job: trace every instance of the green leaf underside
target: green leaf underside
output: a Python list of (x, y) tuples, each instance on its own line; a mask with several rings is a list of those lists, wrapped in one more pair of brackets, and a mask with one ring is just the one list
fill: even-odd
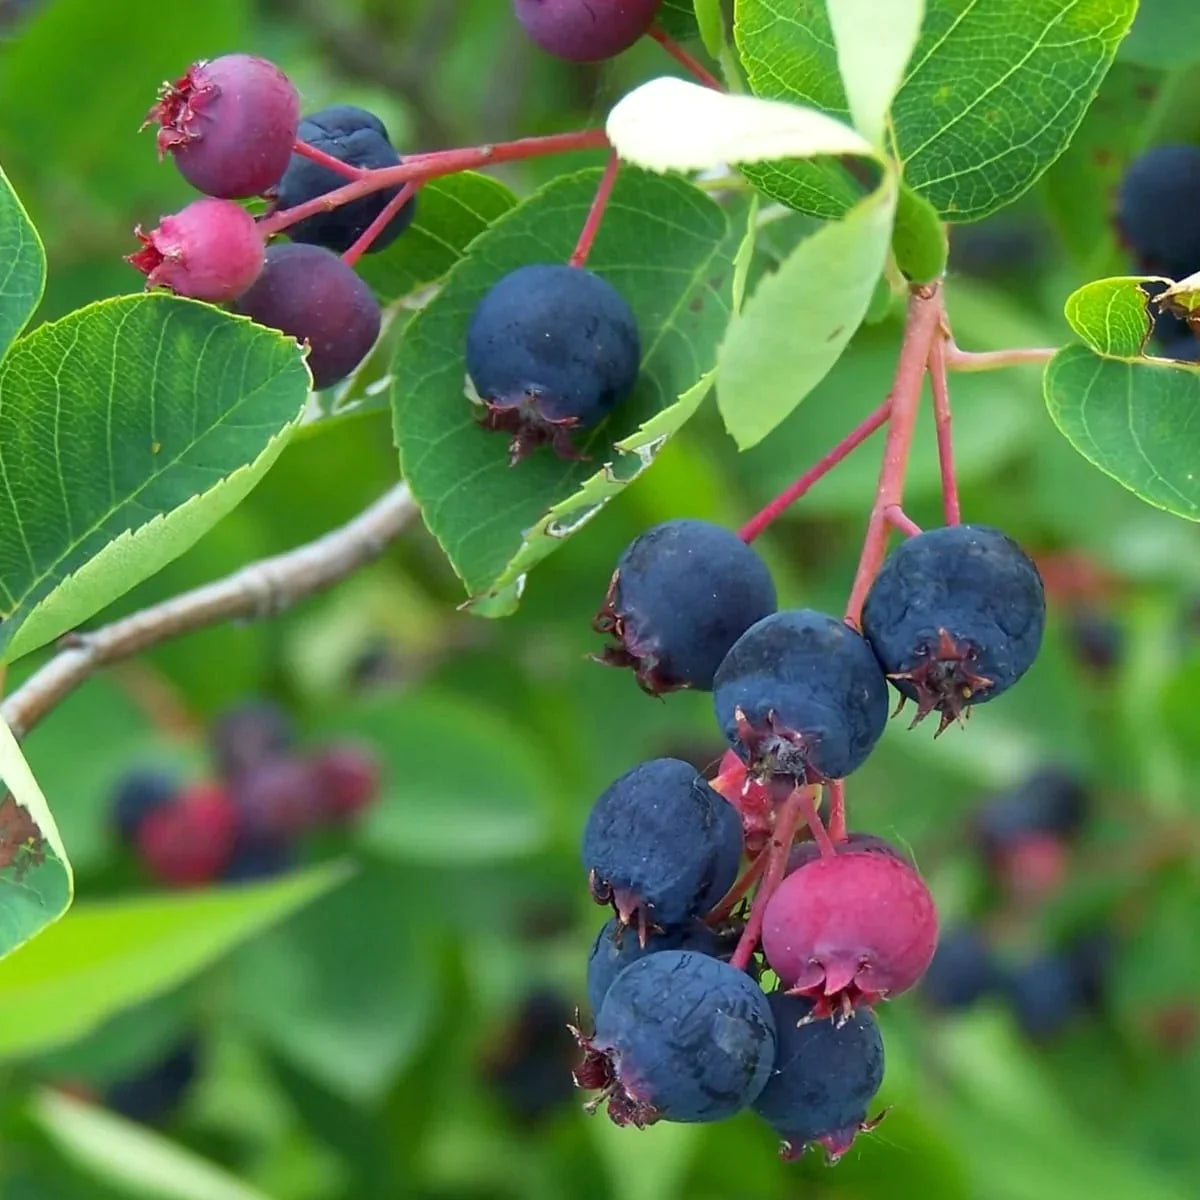
[[(1008, 203), (1025, 191), (1065, 148), (1100, 85), (1135, 11), (1135, 0), (928, 0), (922, 34), (891, 109), (892, 129), (906, 184), (929, 200), (944, 220), (975, 221)], [(768, 0), (738, 0), (736, 35), (750, 85), (757, 94), (814, 105), (844, 119), (848, 113), (844, 93), (836, 82), (837, 58), (825, 0), (799, 0), (782, 13)], [(795, 162), (747, 169), (746, 175), (776, 199), (819, 216), (839, 215), (845, 206), (846, 173), (836, 165)]]
[(67, 912), (73, 896), (72, 870), (51, 812), (11, 730), (0, 719), (0, 855), (0, 957), (10, 954)]
[(11, 1057), (62, 1044), (88, 1032), (125, 1007), (162, 993), (198, 972), (237, 944), (345, 880), (347, 868), (335, 863), (262, 884), (76, 906), (70, 914), (17, 954), (0, 962), (0, 1057)]
[[(565, 463), (543, 448), (513, 469), (508, 466), (506, 437), (483, 430), (466, 395), (463, 359), (467, 324), (478, 301), (501, 276), (526, 263), (567, 261), (587, 215), (600, 172), (591, 170), (559, 178), (501, 219), (473, 244), (471, 254), (451, 272), (442, 291), (409, 325), (393, 365), (393, 413), (402, 468), (430, 528), (473, 597), (493, 604), (492, 613), (511, 610), (518, 578), (646, 467), (660, 440), (680, 426), (698, 406), (715, 362), (716, 345), (730, 317), (735, 258), (742, 236), (718, 206), (681, 178), (659, 176), (623, 167), (587, 265), (620, 290), (637, 317), (644, 352), (638, 388), (611, 419), (576, 441), (590, 461)], [(614, 442), (626, 453), (612, 454)]]
[(407, 297), (442, 278), (464, 254), (471, 241), (518, 202), (515, 194), (501, 182), (475, 172), (463, 173), (432, 181), (421, 189), (414, 221), (404, 234), (379, 254), (365, 255), (356, 268), (372, 287), (383, 304)]
[(1147, 310), (1147, 295), (1139, 285), (1145, 277), (1127, 277), (1094, 281), (1077, 290), (1067, 299), (1064, 312), (1072, 328), (1098, 355), (1120, 357), (1140, 356), (1151, 332), (1152, 322)]
[(4, 355), (32, 314), (41, 297), (45, 280), (45, 261), (44, 252), (36, 231), (0, 166), (0, 359)]
[(182, 552), (241, 499), (274, 460), (302, 411), (310, 380), (294, 340), (204, 305), (157, 293), (103, 301), (39, 328), (16, 344), (0, 366), (0, 650), (10, 660), (70, 629)]
[(1045, 369), (1044, 395), (1052, 420), (1080, 454), (1146, 502), (1190, 520), (1200, 520), (1200, 368), (1163, 361), (1102, 357), (1084, 345), (1072, 345), (1058, 352)]

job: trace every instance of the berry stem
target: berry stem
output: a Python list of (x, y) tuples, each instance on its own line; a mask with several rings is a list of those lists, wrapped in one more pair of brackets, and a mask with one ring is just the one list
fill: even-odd
[(1015, 348), (1001, 351), (971, 352), (962, 350), (949, 338), (945, 347), (946, 368), (950, 370), (966, 372), (981, 372), (1015, 366), (1046, 363), (1058, 352), (1054, 347)]
[(921, 528), (905, 513), (900, 505), (890, 505), (884, 510), (886, 519), (891, 526), (909, 537), (916, 536), (922, 532)]
[(568, 133), (519, 139), (512, 141), (410, 156), (397, 166), (365, 171), (360, 178), (297, 206), (271, 214), (258, 223), (264, 237), (269, 237), (312, 215), (333, 211), (351, 201), (383, 189), (408, 183), (421, 184), (435, 178), (501, 163), (588, 149), (608, 148), (609, 144), (604, 129), (591, 129)]
[(767, 864), (767, 855), (761, 853), (749, 865), (713, 910), (704, 919), (707, 926), (716, 926), (726, 919), (762, 874)]
[(808, 470), (753, 517), (739, 531), (739, 537), (748, 544), (756, 538), (793, 504), (807, 493), (813, 485), (848, 456), (851, 452), (887, 422), (891, 407), (889, 398)]
[(816, 797), (818, 789), (806, 789), (807, 794), (803, 804), (803, 814), (807, 825), (812, 836), (820, 851), (821, 857), (833, 857), (836, 852), (829, 833), (822, 822), (818, 811)]
[(725, 90), (723, 84), (695, 58), (685, 50), (658, 25), (653, 25), (647, 34), (662, 46), (664, 50), (701, 84), (718, 91)]
[(367, 251), (399, 211), (408, 203), (419, 188), (418, 184), (410, 182), (403, 186), (348, 249), (341, 256), (347, 265), (354, 266), (362, 255)]
[(933, 339), (939, 334), (942, 315), (940, 285), (915, 286), (911, 289), (905, 332), (889, 399), (891, 407), (888, 432), (875, 499), (869, 519), (862, 551), (845, 613), (846, 622), (860, 629), (862, 606), (885, 557), (889, 531), (888, 508), (902, 505), (904, 484), (925, 372)]
[(845, 842), (847, 835), (845, 781), (840, 779), (830, 781), (828, 785), (830, 803), (829, 836), (834, 843)]
[(362, 178), (370, 172), (345, 162), (298, 139), (293, 146), (294, 152), (350, 180), (357, 180)]
[(619, 171), (620, 161), (616, 152), (610, 154), (576, 246), (568, 261), (570, 267), (581, 268), (585, 266), (601, 224)]
[(784, 877), (788, 855), (793, 844), (806, 799), (811, 806), (814, 787), (803, 785), (794, 789), (781, 806), (769, 847), (758, 859), (766, 861), (766, 873), (756, 892), (749, 919), (730, 961), (732, 965), (742, 970), (747, 969), (760, 939), (767, 904)]
[(938, 455), (942, 489), (944, 522), (948, 526), (961, 524), (961, 508), (953, 450), (952, 431), (952, 418), (946, 367), (946, 347), (944, 338), (935, 337), (931, 346), (928, 365), (933, 397)]

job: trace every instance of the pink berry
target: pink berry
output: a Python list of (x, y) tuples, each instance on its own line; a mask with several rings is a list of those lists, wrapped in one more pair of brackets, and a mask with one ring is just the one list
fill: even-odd
[(147, 813), (139, 829), (138, 844), (140, 856), (150, 875), (167, 886), (180, 888), (204, 885), (217, 879), (233, 857), (238, 821), (236, 810), (228, 794), (217, 784), (199, 783), (184, 790), (174, 802)]
[(368, 748), (352, 743), (337, 743), (327, 747), (314, 761), (314, 765), (323, 813), (330, 822), (343, 823), (353, 819), (377, 797), (381, 771), (378, 759)]
[(608, 59), (626, 50), (648, 31), (660, 6), (661, 0), (513, 0), (517, 18), (531, 39), (549, 53), (568, 60), (586, 62)]
[(814, 999), (814, 1018), (900, 995), (917, 982), (932, 960), (937, 940), (937, 916), (932, 897), (917, 871), (898, 854), (852, 846), (832, 856), (810, 859), (786, 877), (766, 907), (762, 944), (768, 963), (791, 992)]
[(299, 96), (287, 76), (270, 61), (243, 54), (234, 54), (194, 63), (180, 80), (164, 85), (145, 122), (161, 124), (156, 143), (161, 156), (170, 151), (183, 177), (207, 195), (232, 199), (259, 195), (276, 185), (288, 167), (299, 123)]
[(215, 303), (230, 301), (244, 292), (256, 279), (264, 263), (264, 244), (253, 219), (243, 207), (229, 200), (206, 198), (195, 201), (177, 213), (162, 217), (159, 225), (147, 236), (139, 225), (134, 233), (143, 244), (141, 250), (127, 257), (127, 261), (147, 276), (147, 288), (163, 286), (180, 295)]

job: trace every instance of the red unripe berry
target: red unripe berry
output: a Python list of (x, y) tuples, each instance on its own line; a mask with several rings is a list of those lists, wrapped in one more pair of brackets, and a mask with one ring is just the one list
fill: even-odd
[(353, 819), (377, 797), (381, 772), (378, 758), (367, 748), (357, 744), (347, 742), (330, 745), (315, 758), (314, 765), (322, 813), (332, 823), (344, 823)]
[(180, 295), (214, 303), (230, 301), (243, 293), (256, 279), (264, 263), (264, 245), (253, 218), (243, 207), (229, 200), (205, 198), (194, 202), (177, 213), (162, 217), (158, 226), (147, 236), (139, 225), (134, 232), (143, 244), (142, 249), (127, 257), (127, 261), (147, 276), (147, 288), (163, 286)]
[(626, 50), (648, 31), (661, 4), (660, 0), (524, 0), (514, 0), (514, 9), (517, 17), (531, 39), (549, 53), (568, 60), (586, 62), (610, 58)]
[(288, 167), (299, 123), (299, 97), (287, 76), (273, 62), (239, 53), (193, 63), (183, 77), (161, 89), (158, 100), (147, 115), (146, 124), (160, 123), (157, 144), (160, 156), (171, 153), (181, 174), (196, 188), (212, 196), (234, 199), (262, 194), (279, 182)]
[(233, 857), (238, 821), (236, 810), (228, 794), (217, 784), (200, 782), (184, 790), (174, 802), (151, 811), (141, 824), (138, 834), (139, 854), (149, 874), (160, 883), (179, 888), (204, 885), (219, 877)]
[(899, 995), (917, 982), (930, 963), (937, 943), (937, 916), (932, 897), (916, 869), (898, 855), (850, 846), (847, 851), (808, 861), (786, 877), (767, 905), (763, 929), (763, 949), (768, 962), (790, 991), (815, 1000), (814, 1018)]

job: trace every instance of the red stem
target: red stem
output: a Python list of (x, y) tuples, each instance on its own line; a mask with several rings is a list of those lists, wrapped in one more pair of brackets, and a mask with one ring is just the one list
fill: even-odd
[(705, 923), (710, 926), (714, 926), (725, 920), (761, 875), (767, 863), (767, 855), (761, 853), (753, 860), (710, 914), (705, 917)]
[(570, 266), (580, 268), (585, 266), (601, 224), (619, 171), (620, 161), (616, 153), (612, 152), (609, 157), (575, 249), (568, 261)]
[(298, 139), (293, 146), (294, 152), (342, 176), (352, 180), (362, 179), (368, 172), (362, 168), (356, 167), (322, 151)]
[(695, 58), (685, 50), (658, 25), (653, 25), (649, 31), (649, 36), (663, 47), (665, 51), (689, 72), (700, 84), (719, 91), (725, 91), (723, 84)]
[(921, 528), (909, 517), (899, 505), (889, 505), (885, 510), (885, 516), (889, 524), (909, 537), (918, 535), (922, 532)]
[(933, 397), (940, 474), (942, 488), (944, 520), (947, 527), (961, 523), (961, 509), (952, 440), (952, 417), (947, 376), (945, 339), (936, 336), (931, 346), (928, 364)]
[(397, 166), (367, 171), (358, 179), (297, 206), (274, 213), (259, 222), (259, 227), (264, 237), (269, 237), (310, 216), (334, 210), (346, 203), (385, 188), (409, 183), (420, 184), (434, 178), (506, 162), (585, 149), (607, 148), (609, 143), (603, 128), (519, 140), (410, 156)]
[(343, 260), (350, 266), (355, 265), (359, 259), (371, 246), (404, 205), (409, 202), (420, 186), (411, 182), (401, 188), (357, 239), (342, 255)]
[(810, 832), (821, 853), (822, 857), (833, 857), (836, 852), (828, 832), (821, 820), (817, 807), (816, 797), (818, 789), (806, 789), (807, 794), (803, 804), (803, 813)]
[(836, 843), (844, 842), (847, 838), (847, 831), (845, 797), (845, 783), (843, 779), (830, 781), (828, 785), (830, 801), (829, 835), (831, 840)]
[(932, 341), (939, 331), (942, 310), (939, 288), (937, 284), (912, 288), (905, 333), (889, 398), (891, 405), (888, 433), (876, 493), (858, 566), (845, 613), (846, 622), (859, 629), (863, 602), (885, 558), (889, 529), (887, 508), (902, 504), (904, 483), (924, 377)]
[(945, 358), (948, 369), (966, 372), (984, 371), (1029, 364), (1035, 365), (1047, 362), (1057, 353), (1057, 349), (1052, 347), (1015, 348), (1006, 350), (983, 352), (972, 352), (961, 350), (951, 341), (946, 348)]
[(739, 531), (739, 537), (745, 542), (750, 543), (795, 502), (805, 495), (810, 488), (844, 459), (887, 421), (892, 401), (887, 400), (825, 455), (811, 468), (746, 523)]

